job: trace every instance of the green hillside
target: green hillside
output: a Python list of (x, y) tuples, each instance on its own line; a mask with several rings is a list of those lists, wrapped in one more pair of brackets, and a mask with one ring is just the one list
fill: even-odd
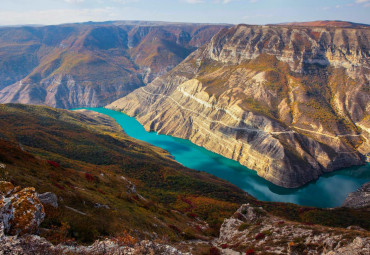
[[(46, 208), (47, 218), (43, 224), (44, 229), (59, 226), (64, 222), (70, 226), (70, 236), (85, 242), (93, 241), (100, 236), (118, 234), (125, 229), (129, 230), (136, 229), (139, 236), (155, 232), (161, 237), (167, 236), (172, 240), (179, 240), (188, 237), (215, 234), (224, 218), (231, 215), (240, 204), (248, 200), (243, 191), (226, 182), (204, 173), (187, 169), (170, 159), (165, 151), (127, 137), (116, 123), (109, 119), (90, 113), (79, 113), (43, 107), (19, 105), (0, 105), (0, 144), (0, 162), (7, 164), (6, 173), (2, 172), (2, 178), (11, 181), (17, 185), (35, 187), (38, 192), (54, 192), (60, 199), (58, 209)], [(197, 223), (196, 217), (204, 219), (210, 224), (210, 228), (203, 232), (188, 226), (189, 221)], [(135, 184), (137, 193), (130, 191), (132, 188), (125, 178)], [(97, 208), (96, 204), (105, 205), (110, 208)]]
[(91, 242), (104, 236), (118, 236), (127, 233), (137, 238), (165, 239), (171, 241), (199, 238), (205, 240), (212, 236), (217, 236), (221, 224), (225, 218), (230, 217), (242, 203), (250, 203), (256, 206), (261, 206), (273, 214), (295, 221), (343, 227), (356, 225), (369, 229), (369, 211), (343, 208), (331, 210), (308, 208), (291, 204), (260, 202), (249, 196), (241, 190), (229, 183), (203, 172), (188, 169), (172, 160), (166, 151), (133, 139), (124, 134), (119, 125), (109, 118), (89, 111), (75, 112), (38, 106), (14, 104), (0, 105), (0, 163), (5, 164), (5, 169), (0, 169), (0, 179), (10, 181), (14, 184), (24, 187), (33, 186), (39, 193), (52, 192), (58, 196), (59, 208), (46, 206), (46, 218), (42, 226), (41, 235), (55, 242), (60, 242), (72, 238), (80, 242)]

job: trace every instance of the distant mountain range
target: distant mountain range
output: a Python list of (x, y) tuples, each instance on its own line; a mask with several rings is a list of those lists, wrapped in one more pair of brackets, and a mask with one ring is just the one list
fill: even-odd
[(324, 20), (326, 21), (321, 21), (301, 22), (295, 22), (281, 23), (276, 25), (289, 26), (296, 26), (315, 27), (329, 27), (348, 28), (366, 28), (370, 27), (370, 25), (366, 24), (357, 23), (345, 21), (335, 20), (337, 21), (328, 20)]
[(188, 24), (161, 22), (118, 21), (113, 22), (69, 24), (54, 26), (38, 26), (6, 27), (0, 28), (0, 102), (17, 102), (35, 104), (42, 104), (62, 108), (68, 108), (84, 106), (102, 106), (115, 100), (144, 85), (173, 68), (193, 51), (206, 42), (216, 33), (227, 25)]

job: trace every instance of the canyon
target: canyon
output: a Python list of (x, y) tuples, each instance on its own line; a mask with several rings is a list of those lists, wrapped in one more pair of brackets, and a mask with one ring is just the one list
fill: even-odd
[(367, 25), (335, 21), (323, 21), (260, 26), (243, 25), (170, 23), (165, 22), (123, 21), (93, 22), (47, 26), (0, 27), (0, 103), (18, 103), (44, 105), (60, 108), (93, 107), (105, 106), (137, 117), (147, 130), (187, 139), (198, 145), (236, 161), (256, 171), (262, 177), (280, 186), (290, 188), (300, 187), (326, 173), (340, 168), (363, 164), (369, 159), (370, 147), (369, 29)]
[(167, 151), (129, 137), (112, 118), (102, 114), (86, 110), (71, 111), (42, 106), (15, 104), (0, 105), (0, 215), (0, 253), (23, 254), (120, 254), (210, 254), (216, 250), (223, 254), (238, 253), (252, 248), (257, 254), (262, 252), (267, 245), (272, 253), (290, 254), (290, 250), (300, 250), (305, 243), (309, 245), (308, 250), (313, 252), (350, 250), (360, 254), (368, 249), (369, 210), (345, 207), (327, 209), (301, 206), (288, 203), (265, 202), (259, 201), (230, 183), (207, 173), (186, 168), (172, 159)]
[(149, 84), (108, 105), (107, 108), (121, 111), (137, 118), (147, 130), (187, 139), (214, 152), (238, 161), (249, 168), (256, 170), (259, 175), (277, 185), (290, 188), (298, 187), (316, 179), (325, 172), (330, 172), (340, 168), (364, 164), (370, 151), (370, 129), (369, 44), (370, 29), (365, 26), (354, 28), (280, 25), (258, 26), (239, 25), (219, 31), (209, 42), (198, 49), (172, 70)]
[[(44, 20), (50, 17), (46, 24), (57, 24), (59, 19), (74, 22), (57, 25), (0, 25), (0, 254), (110, 254), (227, 255), (286, 254), (359, 255), (370, 253), (370, 25), (337, 20), (324, 20), (301, 22), (304, 18), (331, 13), (332, 17), (349, 17), (360, 22), (369, 21), (365, 11), (369, 1), (353, 1), (349, 4), (328, 6), (312, 15), (312, 1), (303, 1), (292, 5), (275, 1), (167, 1), (165, 6), (149, 1), (122, 0), (100, 1), (67, 0), (54, 2), (48, 7), (46, 1), (5, 1), (0, 12), (3, 24), (17, 24), (21, 20)], [(262, 25), (121, 20), (94, 22), (106, 18), (134, 17), (216, 22), (261, 20), (278, 23)], [(297, 22), (279, 23), (294, 18)]]

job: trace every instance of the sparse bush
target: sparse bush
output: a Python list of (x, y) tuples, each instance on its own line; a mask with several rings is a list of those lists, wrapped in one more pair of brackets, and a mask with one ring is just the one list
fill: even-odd
[(94, 181), (94, 176), (93, 175), (89, 173), (85, 173), (85, 177), (87, 181), (92, 182)]
[(54, 161), (48, 160), (47, 161), (48, 163), (53, 166), (57, 168), (61, 167), (60, 166), (60, 164)]
[(255, 236), (255, 240), (259, 240), (264, 239), (266, 235), (263, 233), (259, 233)]
[(238, 227), (238, 231), (242, 231), (241, 232), (249, 228), (251, 225), (247, 223), (243, 223)]
[(215, 247), (211, 247), (209, 251), (209, 255), (221, 255), (221, 253), (219, 249)]
[(248, 249), (245, 254), (248, 255), (254, 255), (255, 253), (254, 249)]
[(113, 239), (118, 245), (123, 246), (128, 246), (132, 247), (137, 243), (137, 239), (128, 233), (127, 230), (125, 230), (120, 234), (119, 234)]

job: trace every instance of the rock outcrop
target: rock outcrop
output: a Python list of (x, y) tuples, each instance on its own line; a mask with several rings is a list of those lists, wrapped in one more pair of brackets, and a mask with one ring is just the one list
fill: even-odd
[(61, 244), (55, 246), (45, 239), (33, 234), (38, 233), (38, 227), (43, 220), (45, 215), (43, 206), (40, 201), (47, 204), (57, 207), (57, 199), (55, 194), (48, 192), (38, 196), (34, 188), (24, 188), (16, 187), (9, 182), (0, 181), (0, 254), (15, 254), (19, 255), (28, 254), (125, 254), (159, 254), (178, 255), (187, 254), (179, 251), (175, 248), (165, 244), (161, 244), (146, 240), (137, 242), (131, 237), (133, 243), (127, 244), (122, 243), (123, 238), (113, 238), (95, 242), (89, 246), (67, 245)]
[(248, 167), (257, 171), (258, 175), (278, 185), (291, 188), (300, 186), (319, 177), (323, 173), (350, 166), (363, 164), (366, 159), (365, 155), (370, 152), (370, 131), (369, 49), (370, 28), (342, 28), (238, 25), (221, 31), (208, 43), (192, 54), (173, 70), (149, 84), (110, 104), (107, 108), (118, 110), (135, 117), (149, 130), (191, 140), (196, 144), (235, 160)]
[(54, 208), (58, 208), (58, 198), (55, 193), (49, 192), (44, 192), (46, 193), (38, 194), (38, 198), (43, 205), (50, 205), (54, 207)]
[(283, 219), (269, 215), (268, 213), (261, 208), (243, 204), (231, 218), (225, 220), (221, 227), (219, 239), (215, 243), (225, 252), (222, 254), (234, 254), (230, 252), (239, 252), (247, 250), (252, 254), (258, 254), (263, 251), (269, 254), (348, 254), (354, 255), (367, 254), (370, 252), (370, 237), (367, 231), (351, 231), (343, 229), (328, 228), (320, 226), (301, 225), (297, 223), (284, 221)]
[(355, 192), (350, 193), (345, 200), (342, 206), (345, 207), (358, 208), (369, 207), (370, 205), (370, 182), (366, 183), (360, 188)]
[(43, 220), (45, 215), (43, 206), (37, 196), (37, 194), (34, 188), (26, 188), (22, 189), (19, 187), (14, 187), (11, 183), (0, 181), (0, 222), (3, 225), (4, 233), (12, 235), (37, 233), (38, 227)]
[(171, 255), (191, 255), (188, 253), (184, 253), (169, 245), (156, 243), (154, 242), (145, 240), (133, 245), (125, 245), (121, 244), (114, 239), (108, 239), (101, 241), (95, 241), (91, 246), (63, 245), (64, 244), (54, 245), (42, 237), (35, 235), (27, 235), (19, 237), (17, 236), (8, 236), (4, 235), (4, 228), (2, 223), (0, 221), (0, 254), (28, 255), (29, 254), (48, 254), (52, 255), (63, 254), (79, 254), (83, 255), (87, 254), (98, 255), (104, 254), (111, 255), (117, 254), (136, 255), (148, 255), (152, 254)]

